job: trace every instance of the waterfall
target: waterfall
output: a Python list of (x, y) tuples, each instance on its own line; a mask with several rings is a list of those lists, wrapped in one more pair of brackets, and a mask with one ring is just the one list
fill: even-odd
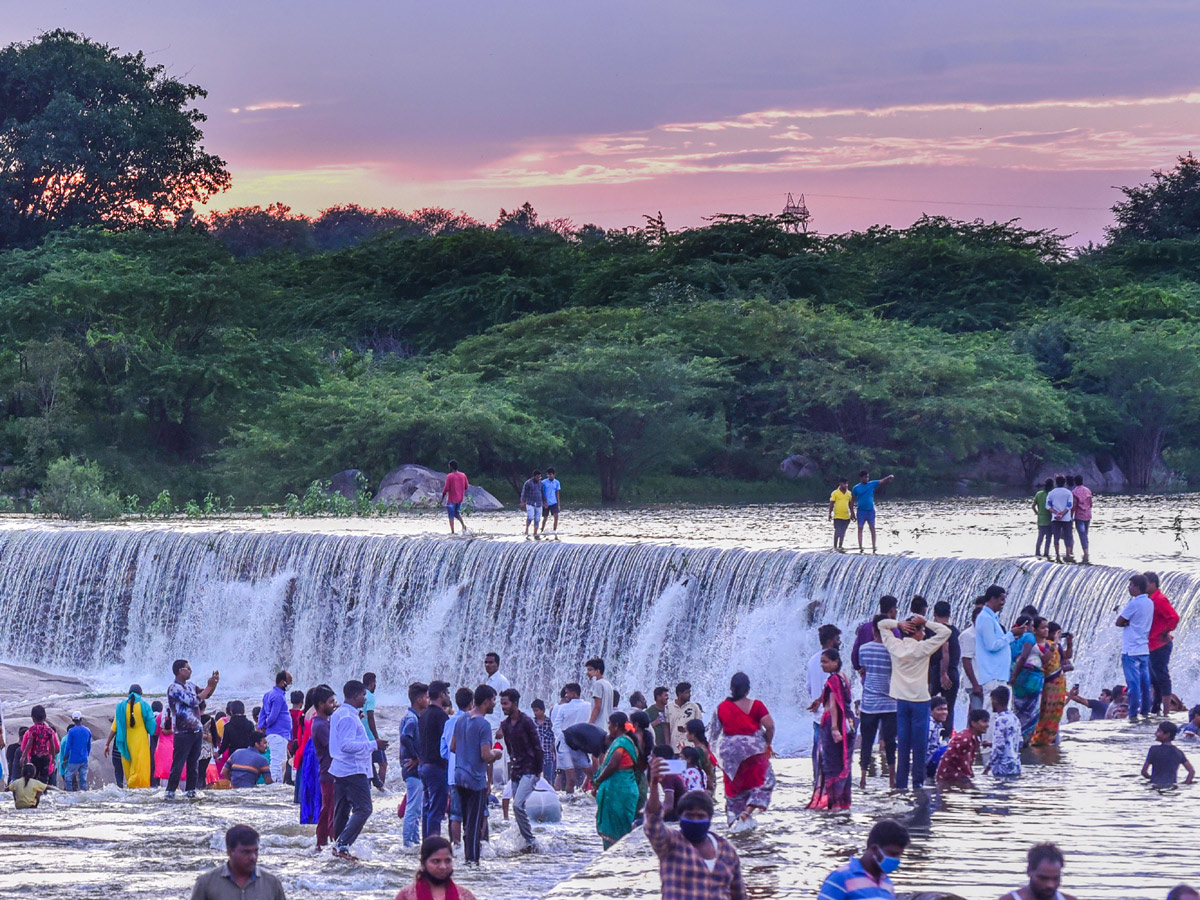
[[(953, 602), (955, 623), (965, 626), (971, 600), (993, 581), (1008, 588), (1007, 620), (1029, 602), (1077, 635), (1075, 680), (1089, 696), (1121, 680), (1116, 612), (1126, 599), (1126, 570), (1005, 559), (979, 560), (679, 547), (643, 544), (604, 545), (236, 531), (0, 529), (0, 613), (9, 627), (0, 631), (0, 659), (84, 675), (100, 685), (121, 689), (136, 679), (152, 692), (166, 688), (173, 658), (188, 657), (201, 681), (213, 667), (222, 670), (221, 698), (237, 690), (252, 698), (270, 685), (275, 668), (287, 666), (301, 687), (325, 680), (334, 686), (369, 669), (379, 673), (382, 697), (402, 698), (407, 682), (441, 677), (455, 685), (481, 682), (484, 652), (500, 652), (503, 671), (528, 701), (538, 695), (550, 702), (565, 681), (583, 681), (583, 661), (601, 655), (621, 696), (688, 679), (707, 712), (724, 696), (731, 672), (743, 669), (780, 724), (780, 750), (803, 746), (804, 664), (816, 648), (815, 627), (829, 620), (842, 626), (848, 648), (854, 626), (875, 612), (879, 596), (890, 592), (904, 603), (915, 593)], [(1186, 699), (1200, 676), (1200, 637), (1195, 632), (1200, 578), (1163, 572), (1162, 586), (1182, 616), (1172, 669)]]

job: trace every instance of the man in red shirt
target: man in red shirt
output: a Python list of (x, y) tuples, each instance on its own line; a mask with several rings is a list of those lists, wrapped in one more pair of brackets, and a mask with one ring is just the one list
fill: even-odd
[(455, 519), (461, 524), (463, 532), (466, 533), (467, 529), (460, 511), (469, 485), (467, 477), (464, 473), (460, 472), (457, 461), (452, 459), (448, 463), (449, 472), (446, 477), (442, 494), (442, 499), (446, 504), (447, 512), (449, 517), (451, 533), (455, 534)]
[(1172, 693), (1172, 684), (1169, 671), (1169, 663), (1173, 642), (1172, 633), (1181, 618), (1159, 587), (1159, 576), (1154, 572), (1145, 572), (1144, 576), (1148, 583), (1148, 592), (1153, 603), (1153, 615), (1149, 637), (1149, 657), (1152, 692), (1151, 713), (1170, 712), (1168, 699)]

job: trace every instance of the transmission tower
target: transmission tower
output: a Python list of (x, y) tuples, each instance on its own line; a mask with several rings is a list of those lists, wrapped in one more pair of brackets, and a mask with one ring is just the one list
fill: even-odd
[(784, 225), (784, 230), (796, 233), (802, 232), (807, 233), (811, 215), (806, 205), (804, 195), (800, 193), (798, 201), (794, 199), (793, 194), (789, 191), (782, 214), (787, 220)]

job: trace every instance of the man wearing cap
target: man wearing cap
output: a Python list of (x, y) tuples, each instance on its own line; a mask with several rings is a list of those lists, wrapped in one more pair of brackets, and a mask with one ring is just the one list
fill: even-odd
[(87, 774), (92, 742), (92, 735), (88, 727), (82, 724), (82, 711), (73, 711), (71, 714), (72, 722), (62, 742), (61, 752), (64, 768), (65, 787), (67, 791), (87, 790)]

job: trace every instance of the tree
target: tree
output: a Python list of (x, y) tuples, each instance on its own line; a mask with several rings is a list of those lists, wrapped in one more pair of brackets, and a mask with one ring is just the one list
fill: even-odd
[(97, 224), (112, 228), (172, 224), (193, 207), (231, 184), (222, 159), (203, 150), (199, 125), (207, 118), (190, 104), (207, 94), (199, 87), (165, 76), (163, 66), (150, 66), (142, 53), (120, 55), (115, 49), (64, 30), (54, 30), (29, 43), (9, 45), (0, 51), (0, 244), (32, 244), (53, 229), (82, 224)]
[(1084, 396), (1087, 419), (1096, 424), (1100, 435), (1110, 441), (1130, 483), (1136, 489), (1143, 490), (1150, 486), (1163, 449), (1173, 443), (1196, 445), (1195, 430), (1200, 421), (1200, 326), (1176, 321), (1130, 323), (1113, 321), (1109, 322), (1077, 322), (1066, 358), (1071, 365), (1070, 384)]
[(204, 221), (210, 231), (234, 256), (244, 257), (274, 250), (288, 250), (301, 255), (315, 250), (313, 221), (303, 215), (293, 215), (289, 207), (281, 203), (274, 203), (265, 208), (259, 206), (235, 208), (222, 212), (213, 212)]
[(1120, 189), (1126, 198), (1111, 207), (1117, 223), (1107, 229), (1108, 238), (1115, 243), (1130, 241), (1156, 241), (1170, 239), (1192, 240), (1200, 236), (1200, 161), (1191, 152), (1178, 158), (1176, 166), (1171, 171), (1153, 171), (1153, 180), (1133, 187), (1123, 185)]

